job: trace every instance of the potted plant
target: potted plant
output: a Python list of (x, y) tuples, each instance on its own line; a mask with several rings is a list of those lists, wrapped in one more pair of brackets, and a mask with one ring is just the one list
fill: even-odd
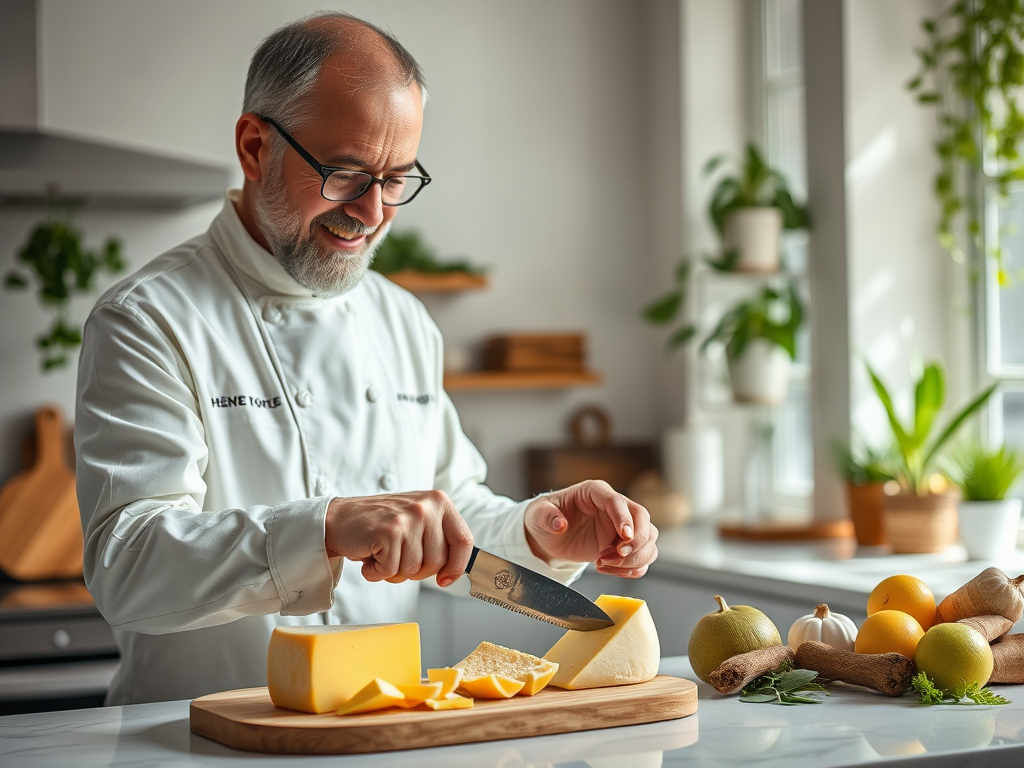
[[(1024, 26), (1024, 5), (1000, 0), (975, 0), (951, 3), (938, 17), (922, 21), (927, 43), (915, 49), (921, 61), (920, 71), (907, 85), (922, 105), (936, 107), (938, 138), (934, 145), (940, 166), (932, 186), (940, 204), (938, 240), (952, 254), (962, 254), (965, 249), (956, 233), (955, 220), (966, 216), (966, 233), (971, 238), (981, 238), (979, 193), (985, 188), (972, 177), (990, 167), (1000, 197), (1005, 198), (1011, 184), (1024, 177), (1024, 155), (1018, 149), (1024, 134), (1024, 109), (1019, 101), (1024, 90), (1024, 67), (1021, 63), (1021, 30)], [(989, 252), (997, 259), (999, 283), (1004, 285), (1008, 278), (1001, 248), (997, 243)]]
[(845, 482), (850, 517), (853, 524), (857, 543), (862, 546), (880, 546), (888, 543), (883, 522), (883, 503), (885, 483), (895, 479), (892, 467), (893, 451), (876, 449), (859, 440), (848, 443), (835, 439), (831, 446), (835, 467)]
[(715, 328), (700, 346), (704, 353), (712, 343), (724, 343), (733, 397), (736, 402), (778, 405), (785, 401), (788, 388), (789, 366), (796, 356), (796, 335), (803, 319), (803, 306), (794, 282), (779, 288), (766, 286), (754, 297), (739, 303), (723, 315)]
[(957, 534), (957, 491), (947, 488), (942, 476), (933, 473), (939, 452), (965, 422), (983, 406), (995, 390), (995, 385), (991, 385), (959, 411), (943, 428), (936, 438), (931, 438), (936, 418), (945, 403), (945, 383), (943, 370), (939, 361), (926, 364), (920, 379), (915, 382), (913, 423), (906, 427), (897, 416), (891, 396), (880, 378), (870, 366), (866, 365), (873, 387), (885, 410), (894, 438), (896, 461), (893, 467), (900, 491), (884, 498), (884, 516), (886, 535), (896, 553), (939, 552), (956, 542)]
[(68, 361), (68, 354), (82, 343), (81, 327), (70, 318), (70, 305), (73, 294), (92, 291), (95, 276), (102, 271), (117, 273), (124, 270), (120, 240), (109, 238), (100, 251), (84, 249), (82, 234), (74, 225), (72, 206), (57, 199), (51, 201), (49, 216), (34, 228), (17, 254), (20, 269), (13, 269), (5, 276), (5, 287), (12, 290), (26, 290), (33, 279), (38, 283), (38, 297), (41, 305), (53, 314), (53, 322), (48, 332), (36, 339), (36, 346), (42, 355), (41, 366), (44, 371), (65, 367)]
[[(742, 167), (718, 179), (709, 204), (708, 213), (723, 242), (723, 253), (717, 261), (709, 261), (713, 267), (726, 271), (774, 272), (779, 270), (779, 248), (782, 229), (800, 229), (808, 225), (806, 208), (794, 202), (785, 177), (766, 163), (755, 145), (748, 142)], [(723, 154), (709, 160), (704, 169), (705, 176), (713, 174), (727, 161)]]
[(988, 450), (975, 440), (951, 456), (951, 467), (947, 474), (959, 489), (962, 497), (958, 507), (960, 537), (971, 560), (998, 560), (1009, 559), (1016, 549), (1021, 517), (1022, 503), (1020, 498), (1007, 497), (1024, 470), (1024, 456), (1018, 451), (1002, 446), (993, 450)]

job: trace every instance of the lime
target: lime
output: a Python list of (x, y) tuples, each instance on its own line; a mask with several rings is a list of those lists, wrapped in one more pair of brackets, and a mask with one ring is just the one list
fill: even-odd
[(913, 660), (918, 671), (925, 673), (935, 686), (948, 694), (953, 694), (956, 689), (974, 685), (982, 688), (987, 682), (993, 670), (993, 655), (989, 644), (981, 633), (966, 625), (955, 623), (945, 623), (932, 626), (919, 641)]

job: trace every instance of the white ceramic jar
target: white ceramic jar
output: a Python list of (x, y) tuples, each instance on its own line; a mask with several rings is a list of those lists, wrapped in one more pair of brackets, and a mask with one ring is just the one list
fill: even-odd
[(996, 561), (1010, 559), (1016, 550), (1022, 510), (1022, 501), (1018, 498), (1009, 498), (1004, 500), (994, 501), (961, 501), (958, 506), (959, 528), (960, 537), (971, 560), (991, 560)]

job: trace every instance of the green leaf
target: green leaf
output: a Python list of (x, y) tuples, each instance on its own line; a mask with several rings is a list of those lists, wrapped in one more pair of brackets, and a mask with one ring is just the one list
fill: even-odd
[(984, 405), (995, 391), (997, 384), (993, 384), (976, 397), (955, 416), (945, 429), (930, 447), (924, 457), (923, 467), (927, 467), (940, 449), (962, 425), (962, 424)]
[(932, 362), (926, 366), (922, 376), (915, 386), (914, 402), (915, 406), (915, 420), (913, 436), (913, 441), (918, 445), (923, 445), (931, 431), (935, 417), (944, 404), (945, 398), (945, 387), (943, 374), (940, 368)]
[(648, 321), (655, 324), (666, 324), (672, 321), (678, 313), (682, 305), (683, 299), (683, 294), (681, 290), (676, 290), (660, 299), (647, 306), (643, 311), (643, 317)]
[(723, 252), (718, 258), (705, 257), (705, 262), (714, 269), (720, 272), (727, 273), (735, 271), (736, 266), (739, 260), (739, 251), (736, 247)]
[(750, 694), (745, 694), (740, 697), (740, 702), (751, 703), (765, 703), (777, 701), (779, 700), (779, 695), (774, 693), (754, 693)]
[(696, 333), (696, 327), (692, 325), (687, 325), (673, 333), (670, 337), (667, 343), (670, 351), (674, 350), (690, 341)]
[(28, 287), (28, 281), (19, 273), (12, 271), (7, 274), (5, 278), (5, 287), (9, 289), (20, 290), (24, 289)]

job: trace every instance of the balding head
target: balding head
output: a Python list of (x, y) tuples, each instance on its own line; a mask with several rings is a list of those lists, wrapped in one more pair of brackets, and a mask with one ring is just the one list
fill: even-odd
[(423, 74), (417, 62), (395, 37), (374, 25), (341, 12), (326, 12), (304, 18), (277, 30), (263, 40), (252, 57), (246, 82), (243, 111), (271, 117), (289, 131), (301, 125), (308, 114), (309, 100), (322, 66), (336, 68), (341, 77), (331, 79), (338, 84), (338, 96), (347, 96), (369, 90), (405, 88), (415, 82), (425, 102), (426, 94)]

